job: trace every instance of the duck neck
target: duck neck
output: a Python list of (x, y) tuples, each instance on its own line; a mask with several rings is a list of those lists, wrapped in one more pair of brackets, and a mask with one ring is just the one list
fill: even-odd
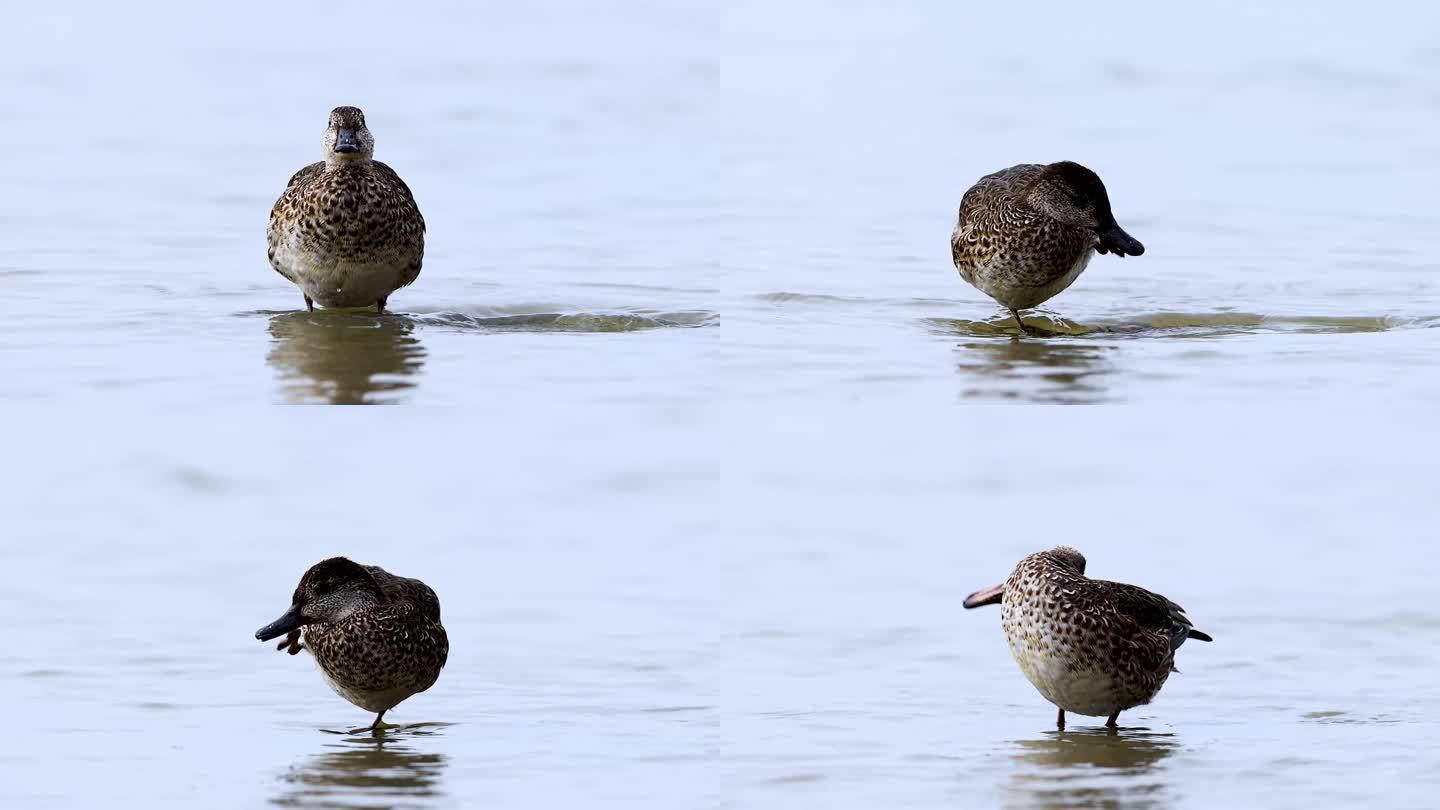
[(326, 156), (325, 165), (325, 171), (335, 171), (353, 168), (364, 168), (369, 166), (373, 160), (372, 156), (367, 153), (339, 153), (331, 152)]

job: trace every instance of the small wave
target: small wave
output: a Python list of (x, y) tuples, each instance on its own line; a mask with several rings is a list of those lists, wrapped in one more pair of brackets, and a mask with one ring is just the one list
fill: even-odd
[(621, 311), (617, 312), (541, 312), (483, 315), (457, 312), (432, 313), (410, 316), (415, 323), (422, 325), (484, 331), (568, 332), (618, 333), (670, 328), (698, 328), (719, 325), (719, 314), (705, 311), (656, 312), (644, 311)]
[[(1380, 332), (1411, 328), (1433, 328), (1440, 325), (1440, 317), (1358, 316), (1280, 316), (1234, 312), (1200, 313), (1158, 313), (1124, 318), (1104, 319), (1084, 323), (1041, 312), (1024, 313), (1025, 325), (1042, 337), (1102, 337), (1108, 335), (1131, 337), (1172, 337), (1199, 338), (1262, 334), (1339, 334)], [(927, 318), (922, 321), (932, 333), (965, 337), (1019, 336), (1021, 332), (1013, 317), (1007, 316), (977, 321), (946, 318)]]

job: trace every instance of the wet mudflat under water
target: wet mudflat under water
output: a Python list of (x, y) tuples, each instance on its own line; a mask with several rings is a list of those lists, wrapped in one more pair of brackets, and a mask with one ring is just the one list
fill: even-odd
[[(252, 11), (15, 9), (21, 37), (4, 54), (0, 181), (25, 193), (0, 209), (0, 400), (11, 427), (1, 499), (8, 733), (0, 757), (21, 806), (414, 807), (1429, 807), (1440, 788), (1433, 505), (1440, 226), (1429, 192), (1440, 182), (1440, 62), (1431, 7), (1308, 6), (1304, 15), (1226, 2), (1202, 15), (1113, 4), (1032, 12), (985, 7), (741, 3), (723, 11), (559, 2), (502, 10), (453, 7), (399, 17), (376, 6), (344, 25), (327, 12), (285, 7), (286, 27)], [(1180, 602), (1216, 642), (1187, 645), (1157, 702), (1123, 715), (1117, 735), (1076, 716), (1065, 733), (1007, 655), (997, 610), (963, 611), (965, 594), (1000, 581), (1023, 554), (1061, 542), (1081, 548), (1094, 576), (1143, 584)], [(325, 111), (342, 102), (365, 107), (382, 158), (405, 176), (429, 222), (425, 271), (385, 314), (302, 311), (299, 294), (265, 264), (264, 218), (289, 173), (315, 158)], [(440, 595), (453, 652), (437, 686), (395, 709), (383, 738), (346, 733), (369, 719), (329, 691), (309, 664), (254, 641), (310, 563), (337, 552), (427, 581)], [(1048, 335), (1025, 336), (951, 267), (947, 241), (961, 194), (978, 176), (1012, 163), (1070, 158), (1096, 168), (1144, 257), (1097, 257), (1073, 288), (1026, 317)], [(306, 32), (337, 25), (346, 32), (347, 70)], [(288, 402), (401, 404), (391, 409), (286, 409)]]

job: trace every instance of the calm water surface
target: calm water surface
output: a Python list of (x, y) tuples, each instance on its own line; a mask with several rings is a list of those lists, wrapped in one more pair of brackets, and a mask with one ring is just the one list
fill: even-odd
[[(913, 4), (588, 4), (562, 1), (497, 7), (251, 6), (201, 11), (182, 4), (11, 8), (15, 37), (0, 56), (0, 181), (13, 192), (0, 203), (0, 398), (11, 429), (0, 507), (7, 647), (6, 796), (23, 807), (1224, 807), (1432, 806), (1440, 786), (1440, 624), (1429, 530), (1440, 494), (1433, 453), (1440, 221), (1430, 191), (1440, 184), (1440, 13), (1425, 4), (1212, 5), (1202, 13), (1113, 3), (1043, 10)], [(1079, 717), (1065, 734), (1007, 655), (997, 610), (964, 612), (964, 594), (1003, 579), (1019, 556), (1063, 541), (1084, 550), (1094, 576), (1141, 583), (1179, 601), (1216, 643), (1187, 645), (1158, 702), (1125, 714), (1119, 735)], [(262, 235), (269, 207), (292, 171), (316, 158), (325, 112), (343, 102), (365, 108), (383, 158), (412, 186), (429, 223), (425, 273), (384, 315), (299, 311), (300, 294), (266, 266)], [(303, 568), (336, 552), (426, 580), (441, 594), (453, 654), (437, 686), (399, 706), (383, 739), (346, 733), (369, 718), (328, 691), (309, 663), (253, 641), (253, 630), (282, 611)], [(1056, 334), (1024, 339), (950, 265), (947, 240), (963, 189), (1010, 163), (1072, 158), (1099, 170), (1143, 258), (1101, 257), (1036, 319)], [(405, 404), (401, 409), (278, 409), (287, 402)]]

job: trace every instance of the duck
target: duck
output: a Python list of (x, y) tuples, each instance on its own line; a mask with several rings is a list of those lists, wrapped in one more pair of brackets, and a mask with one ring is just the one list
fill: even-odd
[(385, 713), (406, 699), (433, 686), (448, 658), (449, 640), (441, 621), (439, 600), (434, 591), (421, 580), (396, 576), (377, 566), (362, 565), (342, 556), (318, 561), (305, 572), (293, 594), (290, 608), (279, 618), (256, 631), (257, 640), (268, 641), (285, 636), (276, 648), (293, 656), (304, 650), (312, 654), (327, 685), (349, 702), (377, 716), (367, 731), (379, 733)]
[(1066, 289), (1083, 273), (1095, 252), (1121, 257), (1142, 255), (1145, 247), (1117, 224), (1104, 183), (1094, 171), (1072, 160), (1046, 164), (1021, 164), (983, 176), (963, 196), (951, 241), (953, 262), (962, 278), (1011, 312), (1022, 332), (1030, 333), (1019, 312), (1042, 304)]
[(1004, 583), (972, 593), (962, 603), (968, 609), (1000, 603), (1002, 624), (1012, 655), (1027, 678), (1046, 700), (1058, 707), (1057, 728), (1064, 730), (1066, 712), (1095, 717), (1108, 716), (1106, 727), (1117, 728), (1119, 713), (1152, 702), (1174, 669), (1175, 653), (1188, 639), (1211, 642), (1213, 637), (1195, 628), (1182, 607), (1163, 596), (1137, 586), (1085, 577), (1086, 558), (1074, 548), (1062, 546), (1026, 556), (1019, 562)]
[(331, 111), (323, 140), (323, 160), (296, 171), (272, 208), (267, 234), (269, 262), (278, 273), (301, 289), (307, 310), (313, 312), (316, 303), (325, 308), (355, 308), (373, 305), (383, 314), (390, 294), (414, 282), (420, 273), (424, 254), (425, 222), (409, 187), (391, 167), (374, 159), (375, 140), (367, 126), (362, 109), (342, 105)]

